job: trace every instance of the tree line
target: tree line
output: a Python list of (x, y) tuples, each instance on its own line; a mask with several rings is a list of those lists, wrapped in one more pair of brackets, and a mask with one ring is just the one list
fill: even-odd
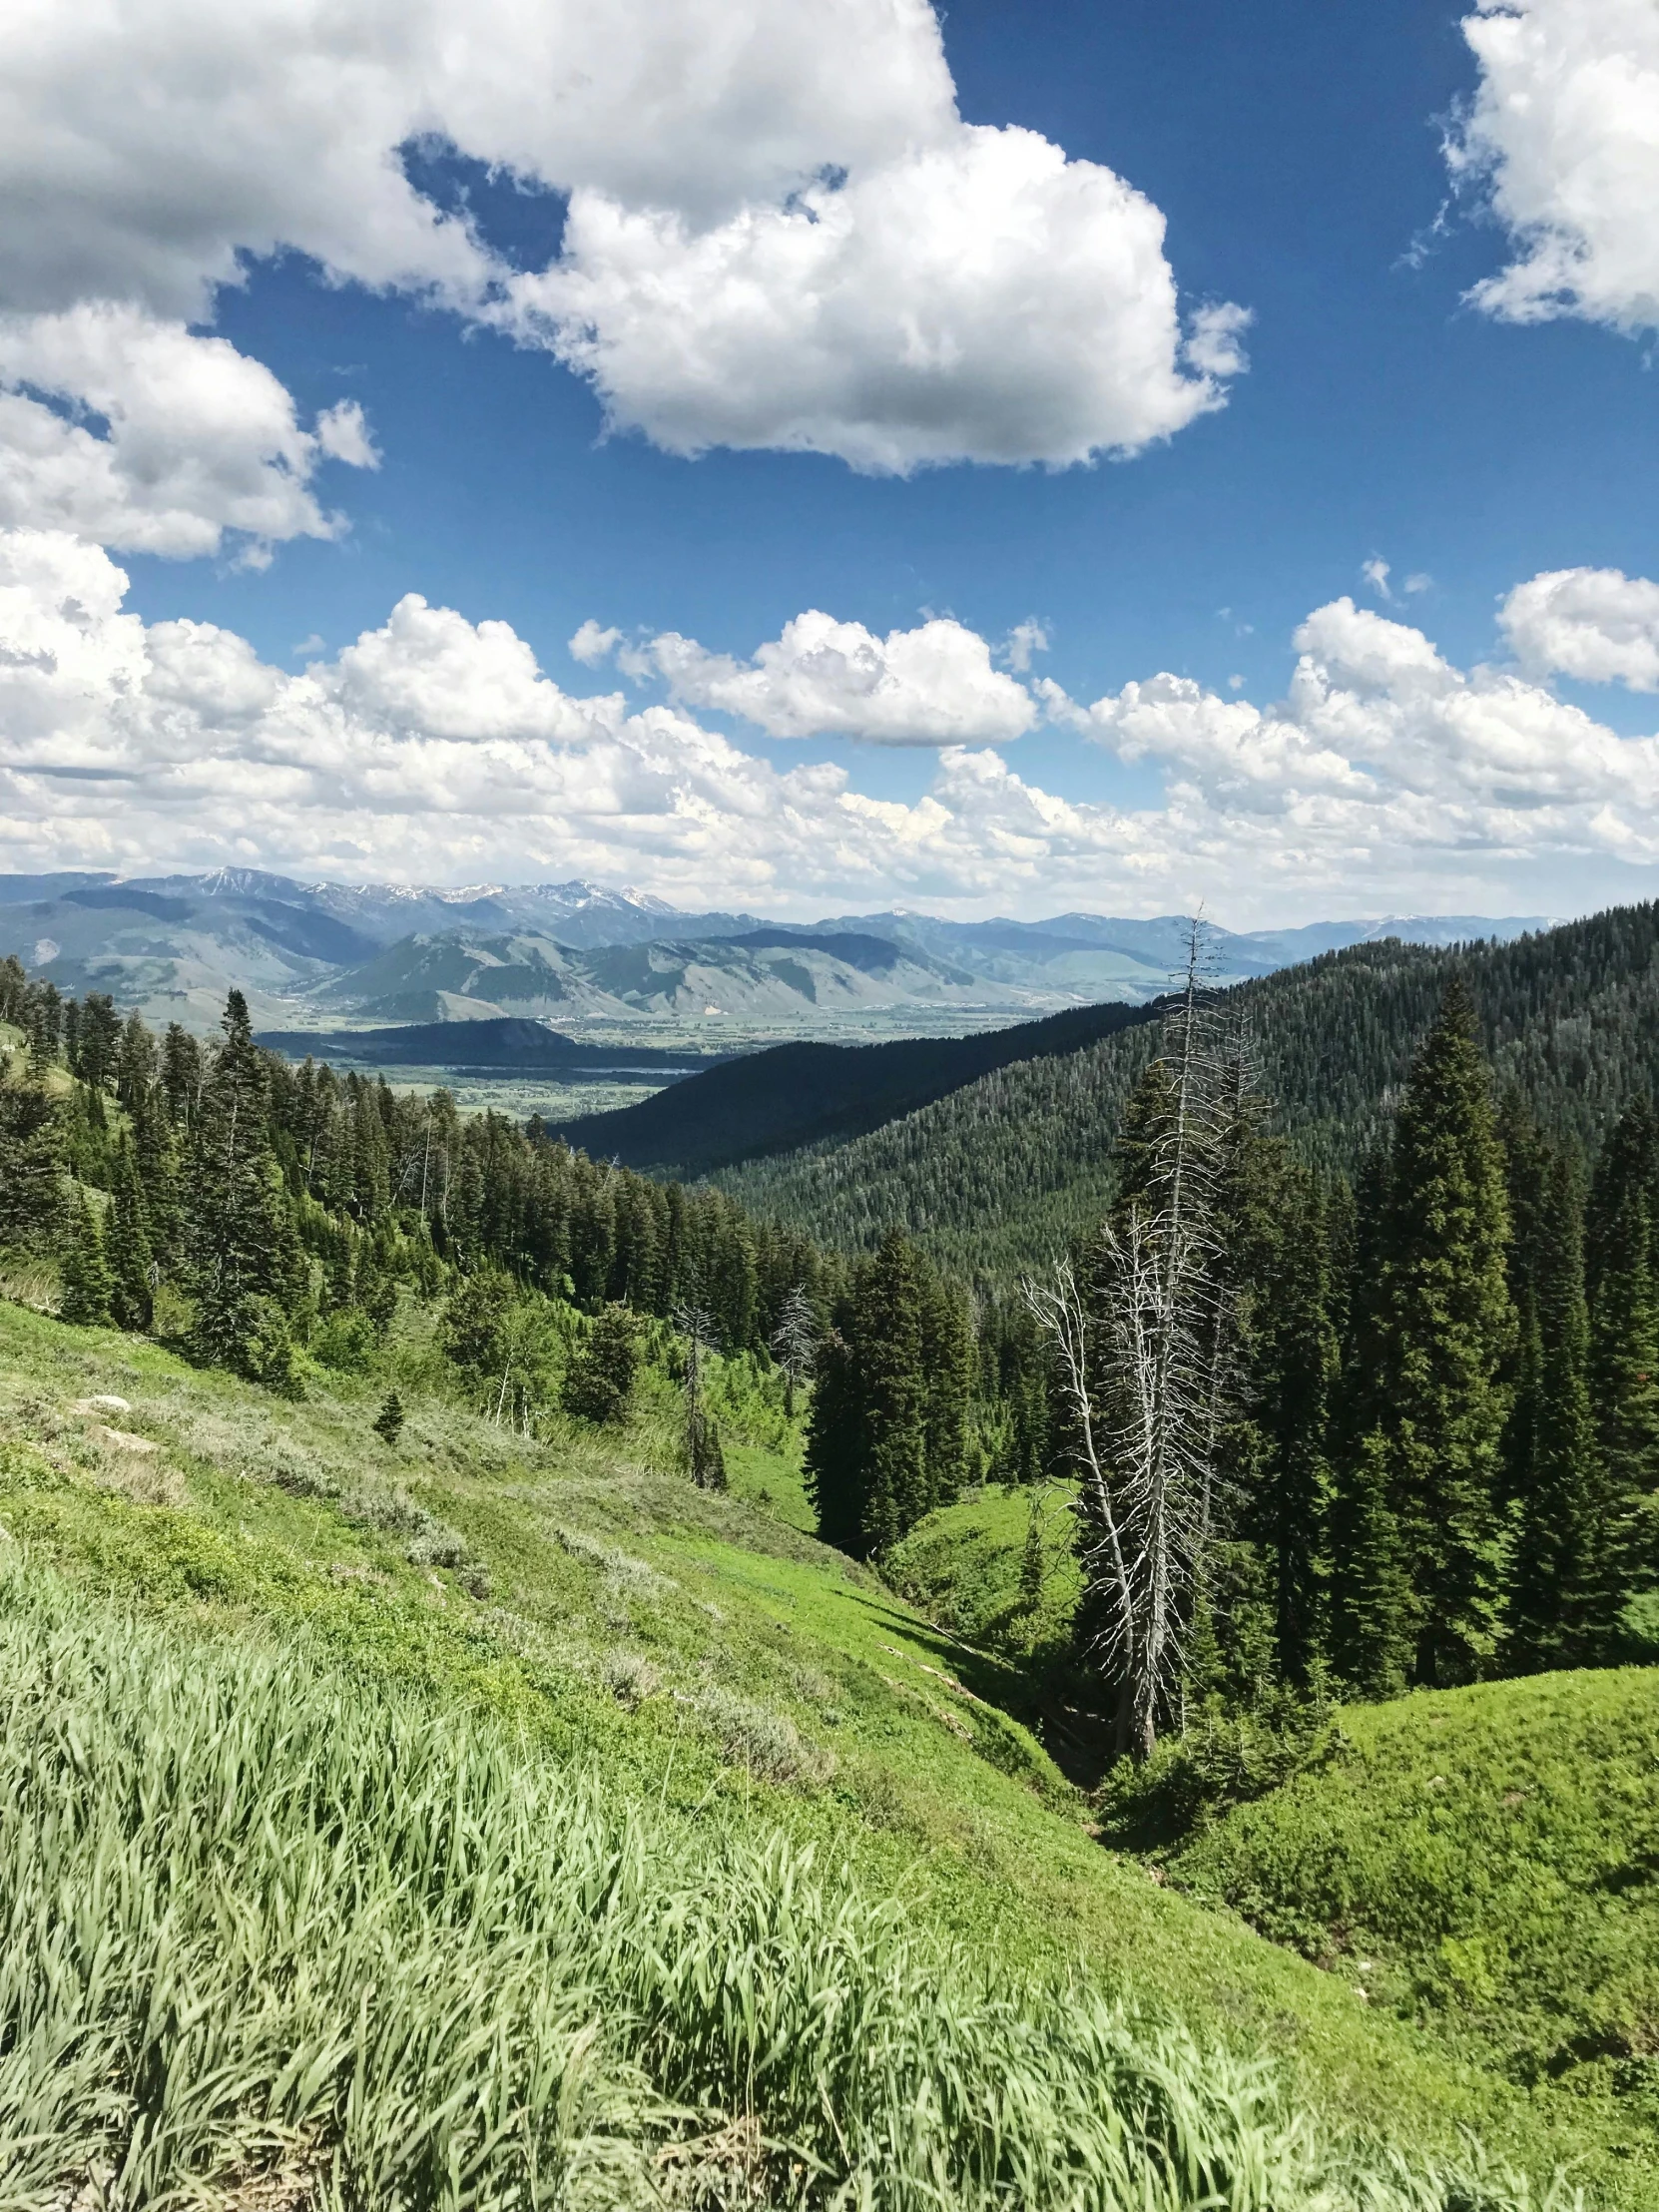
[(12, 960), (0, 963), (0, 1015), (28, 1040), (0, 1104), (0, 1246), (61, 1253), (67, 1304), (76, 1312), (146, 1328), (161, 1284), (175, 1284), (194, 1304), (193, 1347), (201, 1357), (267, 1382), (280, 1379), (292, 1350), (328, 1311), (351, 1307), (382, 1317), (399, 1281), (429, 1292), (441, 1282), (490, 1270), (591, 1313), (613, 1303), (662, 1320), (695, 1298), (720, 1344), (734, 1352), (764, 1352), (792, 1292), (804, 1285), (814, 1298), (830, 1296), (845, 1270), (800, 1234), (754, 1218), (723, 1193), (658, 1184), (553, 1142), (537, 1117), (521, 1126), (493, 1112), (463, 1117), (449, 1093), (395, 1094), (384, 1082), (308, 1061), (297, 1067), (255, 1044), (244, 995), (231, 991), (219, 1040), (207, 1045), (175, 1023), (160, 1037), (101, 993), (67, 1001)]

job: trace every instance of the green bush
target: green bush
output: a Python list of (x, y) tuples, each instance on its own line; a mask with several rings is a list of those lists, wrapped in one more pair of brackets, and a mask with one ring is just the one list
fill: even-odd
[(1544, 1675), (1345, 1710), (1346, 1757), (1311, 1760), (1278, 1789), (1215, 1820), (1171, 1859), (1173, 1878), (1200, 1897), (1232, 1906), (1263, 1932), (1328, 1964), (1513, 2077), (1628, 2098), (1624, 2111), (1651, 2164), (1659, 2131), (1659, 2087), (1652, 2056), (1659, 2044), (1659, 1672), (1629, 1669)]
[(1252, 1714), (1205, 1713), (1181, 1735), (1165, 1738), (1143, 1764), (1122, 1758), (1110, 1769), (1100, 1792), (1102, 1834), (1120, 1848), (1146, 1852), (1181, 1843), (1232, 1808), (1264, 1798), (1296, 1776), (1345, 1758), (1353, 1746), (1328, 1703), (1280, 1692)]

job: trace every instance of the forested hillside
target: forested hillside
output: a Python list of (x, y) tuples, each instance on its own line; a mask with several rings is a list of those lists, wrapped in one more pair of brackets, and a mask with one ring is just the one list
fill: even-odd
[(1041, 1020), (958, 1038), (909, 1038), (858, 1046), (804, 1042), (780, 1045), (699, 1073), (674, 1089), (620, 1110), (567, 1122), (560, 1132), (570, 1143), (632, 1166), (682, 1174), (703, 1174), (724, 1165), (875, 1128), (1011, 1062), (1063, 1056), (1145, 1022), (1150, 1009), (1119, 1003), (1065, 1010)]
[[(1650, 1087), (1659, 1064), (1659, 905), (1622, 908), (1513, 942), (1446, 950), (1386, 942), (1362, 945), (1235, 988), (1225, 999), (1249, 1039), (1276, 1122), (1311, 1164), (1352, 1170), (1376, 1142), (1450, 972), (1464, 972), (1499, 1088), (1515, 1087), (1542, 1128), (1590, 1152), (1625, 1100)], [(915, 1113), (845, 1144), (734, 1169), (718, 1179), (736, 1197), (841, 1249), (872, 1249), (890, 1224), (903, 1223), (945, 1266), (999, 1282), (1050, 1258), (1107, 1202), (1111, 1149), (1122, 1104), (1162, 1040), (1157, 1026), (1111, 1036), (1068, 1057), (1007, 1066)]]

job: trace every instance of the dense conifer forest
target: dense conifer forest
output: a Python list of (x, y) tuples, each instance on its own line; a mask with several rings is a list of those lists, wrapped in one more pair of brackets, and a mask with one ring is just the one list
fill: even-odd
[[(1301, 1159), (1353, 1177), (1382, 1132), (1451, 972), (1465, 975), (1497, 1091), (1517, 1090), (1535, 1122), (1589, 1159), (1626, 1101), (1649, 1090), (1659, 1046), (1659, 905), (1622, 908), (1508, 943), (1444, 950), (1384, 941), (1351, 948), (1237, 987), (1227, 997), (1250, 1038), (1275, 1129), (1291, 1136)], [(954, 1274), (995, 1288), (1044, 1261), (1106, 1208), (1113, 1184), (1112, 1152), (1120, 1113), (1145, 1065), (1164, 1045), (1158, 1026), (1136, 1027), (1069, 1056), (1011, 1065), (849, 1143), (751, 1164), (717, 1178), (733, 1195), (839, 1250), (873, 1250), (895, 1219)]]

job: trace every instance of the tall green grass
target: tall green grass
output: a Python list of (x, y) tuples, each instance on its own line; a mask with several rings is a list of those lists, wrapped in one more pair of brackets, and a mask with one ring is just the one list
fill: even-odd
[(814, 1864), (812, 1853), (726, 1818), (615, 1802), (598, 1781), (534, 1757), (495, 1724), (433, 1707), (320, 1661), (301, 1645), (197, 1639), (177, 1626), (123, 1617), (10, 1546), (0, 1569), (0, 2207), (223, 2204), (264, 2175), (285, 2200), (341, 2209), (802, 2205), (899, 2212), (1439, 2212), (1525, 2203), (1520, 2184), (1364, 2155), (1292, 2108), (1267, 2069), (1128, 2017), (1088, 1986), (1001, 1983)]

